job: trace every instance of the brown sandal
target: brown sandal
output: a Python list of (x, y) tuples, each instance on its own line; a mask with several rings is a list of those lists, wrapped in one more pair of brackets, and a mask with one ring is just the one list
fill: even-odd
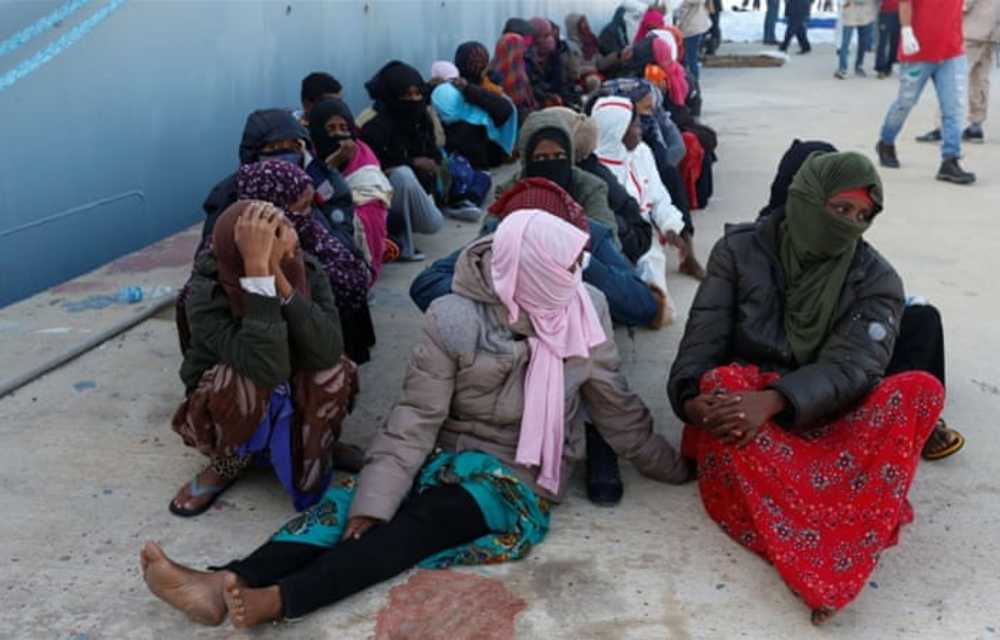
[(964, 447), (965, 439), (960, 433), (948, 427), (944, 419), (939, 419), (923, 448), (922, 456), (925, 460), (932, 461), (941, 460), (957, 453)]

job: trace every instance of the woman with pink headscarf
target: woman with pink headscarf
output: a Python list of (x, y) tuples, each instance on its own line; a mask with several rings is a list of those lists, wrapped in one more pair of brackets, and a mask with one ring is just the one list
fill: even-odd
[(436, 300), (427, 312), (424, 330), (409, 358), (402, 395), (366, 453), (367, 464), (358, 477), (339, 480), (317, 507), (293, 520), (250, 556), (213, 572), (197, 572), (170, 561), (159, 547), (150, 544), (143, 560), (144, 577), (152, 592), (196, 621), (218, 624), (228, 612), (237, 626), (248, 627), (283, 618), (296, 618), (388, 579), (418, 564), (426, 569), (522, 559), (547, 534), (551, 505), (566, 496), (574, 464), (584, 453), (584, 406), (590, 421), (614, 449), (646, 475), (662, 482), (681, 483), (691, 478), (689, 465), (653, 427), (652, 414), (625, 380), (604, 296), (581, 281), (588, 234), (542, 210), (521, 210), (506, 216), (495, 233), (471, 244), (458, 259), (452, 294)]

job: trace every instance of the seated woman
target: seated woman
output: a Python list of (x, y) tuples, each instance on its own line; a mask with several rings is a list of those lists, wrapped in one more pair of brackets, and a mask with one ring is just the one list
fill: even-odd
[(574, 147), (572, 135), (566, 124), (565, 119), (560, 113), (546, 109), (533, 114), (524, 122), (518, 140), (518, 148), (522, 163), (521, 174), (496, 189), (498, 197), (513, 186), (520, 179), (534, 177), (548, 179), (566, 191), (584, 210), (588, 218), (602, 223), (610, 229), (614, 246), (620, 249), (621, 245), (618, 235), (617, 221), (608, 204), (607, 189), (602, 181), (574, 166)]
[[(939, 310), (924, 300), (908, 297), (901, 319), (899, 333), (885, 375), (890, 375), (913, 370), (926, 372), (938, 379), (945, 387), (945, 361), (943, 324)], [(784, 211), (788, 198), (789, 188), (795, 175), (810, 155), (817, 152), (828, 153), (838, 151), (833, 145), (823, 141), (801, 141), (796, 138), (781, 160), (775, 177), (771, 186), (769, 203), (759, 212), (760, 219)], [(949, 457), (963, 448), (965, 440), (961, 433), (949, 427), (944, 419), (940, 417), (921, 454), (925, 460), (934, 461)]]
[(652, 152), (660, 179), (669, 193), (672, 202), (682, 214), (684, 227), (679, 235), (671, 237), (671, 242), (681, 255), (678, 271), (700, 280), (704, 278), (704, 270), (695, 254), (693, 244), (694, 227), (689, 198), (682, 175), (677, 167), (686, 155), (687, 151), (682, 134), (672, 122), (668, 114), (662, 107), (662, 93), (647, 80), (623, 78), (607, 81), (602, 86), (602, 92), (627, 98), (632, 100), (639, 115), (642, 132), (642, 139)]
[(576, 70), (579, 77), (578, 85), (584, 93), (591, 93), (599, 87), (601, 77), (598, 67), (601, 57), (598, 40), (591, 29), (587, 17), (581, 14), (571, 13), (565, 17), (566, 42), (569, 55), (573, 57)]
[(504, 33), (497, 42), (493, 59), (490, 65), (490, 72), (495, 75), (506, 96), (511, 99), (518, 112), (518, 121), (523, 123), (530, 114), (539, 109), (539, 103), (535, 97), (535, 93), (528, 75), (526, 64), (526, 58), (528, 47), (524, 36), (514, 33)]
[(355, 216), (360, 225), (364, 238), (365, 255), (371, 267), (372, 275), (369, 285), (374, 285), (381, 272), (386, 252), (388, 206), (392, 203), (393, 189), (382, 170), (377, 157), (368, 145), (361, 140), (352, 113), (347, 105), (338, 98), (317, 103), (310, 112), (309, 132), (318, 154), (330, 167), (343, 175), (351, 192), (355, 208)]
[[(312, 155), (308, 132), (289, 111), (281, 109), (267, 109), (252, 112), (247, 119), (238, 151), (241, 166), (266, 159), (283, 160), (306, 170), (314, 184), (314, 203), (321, 213), (324, 225), (347, 245), (353, 247), (354, 221), (353, 204), (350, 191), (339, 172), (332, 170)], [(215, 185), (202, 206), (206, 215), (199, 252), (204, 249), (210, 240), (215, 222), (222, 212), (237, 200), (235, 172)]]
[[(493, 233), (500, 222), (510, 213), (523, 209), (535, 209), (544, 211), (568, 222), (588, 234), (590, 238), (583, 270), (584, 281), (602, 292), (607, 299), (612, 320), (617, 324), (629, 327), (652, 325), (660, 310), (657, 298), (649, 287), (634, 274), (634, 269), (613, 243), (610, 228), (596, 220), (588, 219), (582, 207), (558, 185), (544, 178), (524, 178), (513, 185), (494, 202), (483, 225), (482, 235)], [(410, 297), (424, 313), (436, 299), (452, 292), (452, 282), (461, 249), (451, 255), (435, 262), (415, 279), (410, 288)]]
[(678, 244), (678, 235), (684, 229), (683, 217), (672, 201), (659, 176), (651, 150), (642, 140), (639, 116), (630, 100), (618, 97), (603, 97), (594, 102), (592, 115), (599, 127), (599, 142), (596, 153), (599, 160), (639, 204), (641, 214), (653, 226), (655, 237), (648, 252), (639, 260), (639, 276), (667, 300), (666, 325), (673, 321), (666, 279), (666, 255), (664, 247), (668, 244)]
[(574, 162), (578, 168), (602, 180), (606, 185), (608, 192), (608, 205), (614, 213), (623, 254), (634, 266), (650, 248), (653, 236), (651, 224), (642, 217), (638, 204), (605, 166), (601, 164), (594, 153), (598, 144), (599, 131), (596, 121), (585, 114), (576, 112), (564, 107), (551, 107), (545, 111), (559, 114), (570, 131), (574, 146)]
[(370, 349), (377, 343), (368, 302), (368, 287), (370, 272), (364, 261), (348, 249), (322, 225), (310, 206), (313, 191), (308, 174), (290, 163), (266, 161), (243, 166), (237, 173), (238, 198), (242, 200), (253, 200), (267, 202), (279, 208), (296, 229), (301, 249), (316, 259), (329, 279), (339, 313), (345, 353), (356, 365), (370, 361)]
[(533, 30), (533, 38), (525, 57), (528, 77), (535, 95), (536, 102), (543, 107), (573, 104), (578, 101), (573, 95), (570, 87), (564, 85), (562, 61), (558, 49), (558, 39), (548, 19), (536, 17), (529, 20)]
[(257, 458), (268, 460), (299, 511), (319, 501), (331, 478), (331, 453), (356, 389), (356, 367), (344, 356), (339, 317), (330, 282), (316, 258), (300, 252), (295, 228), (282, 212), (268, 203), (240, 200), (225, 211), (214, 226), (212, 248), (199, 256), (185, 310), (191, 338), (180, 372), (187, 396), (174, 415), (172, 426), (185, 442), (210, 458), (210, 464), (179, 491), (169, 511), (184, 518), (199, 515)]
[(388, 213), (388, 229), (390, 237), (399, 248), (401, 261), (420, 261), (425, 257), (414, 245), (413, 233), (432, 234), (441, 230), (444, 221), (442, 213), (435, 202), (434, 195), (439, 193), (439, 181), (443, 159), (435, 137), (434, 126), (427, 109), (424, 81), (416, 69), (400, 61), (390, 61), (365, 86), (374, 102), (375, 117), (363, 125), (360, 138), (374, 151), (393, 187), (393, 197)]
[(812, 620), (818, 625), (852, 601), (865, 586), (882, 551), (896, 543), (900, 527), (914, 518), (907, 496), (924, 445), (940, 413), (944, 396), (940, 382), (922, 371), (885, 377), (897, 337), (904, 304), (902, 282), (889, 263), (861, 238), (883, 206), (881, 181), (868, 158), (854, 152), (811, 155), (793, 179), (786, 208), (757, 223), (731, 226), (712, 251), (707, 276), (696, 296), (667, 388), (675, 413), (685, 422), (683, 452), (698, 463), (700, 491), (707, 513), (735, 540), (771, 562), (794, 593), (813, 611)]
[(489, 51), (478, 42), (469, 42), (460, 45), (455, 55), (455, 62), (459, 75), (457, 79), (439, 84), (431, 94), (431, 102), (445, 128), (446, 151), (464, 156), (475, 169), (487, 169), (499, 166), (511, 155), (517, 137), (518, 125), (517, 113), (510, 99), (484, 86), (489, 62)]
[(410, 356), (402, 396), (368, 450), (366, 466), (358, 478), (340, 479), (317, 507), (289, 523), (254, 553), (215, 572), (196, 571), (170, 561), (156, 544), (148, 543), (140, 554), (144, 580), (155, 595), (202, 624), (220, 624), (228, 612), (236, 626), (249, 627), (282, 618), (298, 618), (390, 578), (418, 564), (430, 568), (521, 559), (544, 538), (549, 526), (550, 504), (564, 498), (584, 441), (580, 405), (587, 403), (590, 420), (617, 452), (633, 462), (643, 474), (662, 482), (679, 483), (689, 478), (690, 467), (654, 429), (651, 414), (620, 372), (620, 361), (603, 295), (581, 283), (581, 263), (588, 235), (553, 216), (531, 210), (510, 214), (493, 235), (477, 241), (464, 252), (456, 270), (455, 293), (436, 301), (427, 314), (424, 334)]

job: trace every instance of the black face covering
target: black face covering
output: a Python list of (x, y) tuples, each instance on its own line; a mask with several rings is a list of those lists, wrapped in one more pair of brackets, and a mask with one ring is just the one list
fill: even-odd
[(401, 121), (412, 123), (417, 123), (425, 116), (427, 106), (423, 100), (416, 101), (399, 99), (393, 101), (387, 105), (392, 114)]
[(355, 125), (352, 113), (345, 103), (338, 99), (334, 99), (321, 102), (314, 107), (309, 114), (310, 118), (309, 131), (318, 156), (323, 159), (336, 152), (344, 141), (356, 137), (352, 135), (340, 135), (334, 136), (329, 134), (326, 129), (326, 124), (332, 117), (339, 116), (344, 118), (353, 133)]
[(565, 191), (570, 192), (572, 185), (572, 161), (568, 158), (549, 160), (537, 161), (529, 161), (526, 165), (525, 173), (526, 177), (535, 177), (548, 179), (563, 188)]

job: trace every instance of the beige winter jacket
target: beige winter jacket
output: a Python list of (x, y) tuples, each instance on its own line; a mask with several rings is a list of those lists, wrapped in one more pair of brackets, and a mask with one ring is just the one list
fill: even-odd
[(683, 0), (682, 4), (677, 9), (674, 17), (677, 28), (681, 30), (685, 38), (696, 36), (708, 32), (711, 28), (711, 22), (705, 0)]
[(966, 0), (964, 8), (963, 31), (965, 40), (973, 42), (1000, 42), (1000, 0)]
[(564, 363), (567, 423), (559, 493), (555, 496), (535, 484), (538, 469), (518, 465), (515, 460), (524, 403), (524, 383), (530, 356), (529, 342), (522, 337), (534, 335), (524, 312), (513, 326), (507, 323), (507, 313), (495, 295), (490, 274), (492, 235), (471, 244), (458, 259), (453, 285), (454, 294), (437, 299), (427, 311), (424, 334), (410, 356), (402, 396), (366, 453), (366, 464), (360, 476), (349, 516), (367, 516), (389, 521), (411, 489), (416, 475), (436, 446), (450, 451), (479, 450), (496, 456), (540, 496), (559, 501), (565, 494), (574, 463), (584, 457), (585, 443), (581, 406), (585, 403), (591, 421), (618, 454), (633, 463), (645, 475), (664, 482), (679, 483), (687, 479), (687, 465), (665, 439), (654, 432), (652, 416), (642, 400), (630, 390), (623, 374), (605, 298), (599, 291), (588, 286), (609, 340), (592, 350), (589, 358), (569, 358)]
[(841, 3), (840, 10), (840, 25), (844, 27), (852, 27), (865, 26), (873, 23), (877, 20), (879, 11), (879, 4), (878, 0), (845, 0)]

